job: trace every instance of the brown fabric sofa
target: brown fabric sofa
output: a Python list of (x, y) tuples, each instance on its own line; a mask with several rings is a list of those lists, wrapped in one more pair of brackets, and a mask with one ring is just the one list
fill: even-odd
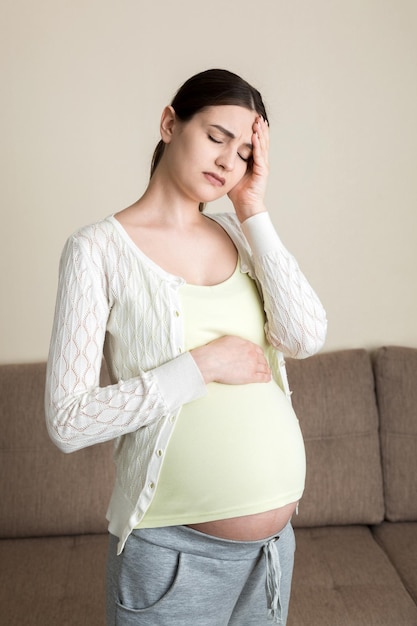
[(296, 531), (297, 545), (292, 597), (288, 626), (394, 626), (417, 625), (417, 349), (390, 347), (378, 349), (372, 356), (362, 350), (350, 350), (319, 355), (302, 362), (290, 362), (289, 370), (295, 408), (305, 436), (308, 470), (305, 494), (300, 504), (300, 515), (292, 520)]
[[(295, 408), (305, 436), (308, 468), (306, 488), (298, 516), (293, 519), (297, 543), (293, 588), (288, 626), (417, 626), (417, 384), (417, 349), (391, 347), (379, 349), (371, 355), (364, 350), (348, 350), (321, 354), (304, 361), (288, 361), (288, 371)], [(0, 623), (9, 626), (105, 626), (105, 568), (107, 541), (105, 513), (114, 478), (111, 443), (97, 446), (64, 456), (49, 440), (44, 422), (43, 403), (45, 364), (0, 365)]]

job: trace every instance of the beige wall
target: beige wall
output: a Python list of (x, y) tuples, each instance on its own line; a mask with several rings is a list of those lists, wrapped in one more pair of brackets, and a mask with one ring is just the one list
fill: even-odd
[(417, 242), (417, 3), (413, 0), (257, 0), (142, 2), (138, 0), (4, 0), (1, 9), (0, 62), (2, 66), (1, 165), (1, 254), (0, 362), (16, 362), (46, 359), (54, 306), (58, 260), (65, 239), (73, 230), (134, 202), (145, 186), (151, 152), (157, 139), (160, 111), (180, 83), (192, 73), (214, 66), (225, 67), (242, 74), (261, 89), (270, 108), (272, 143), (272, 170), (267, 203), (285, 244), (293, 251), (328, 309), (329, 333), (325, 349), (393, 344), (417, 346)]

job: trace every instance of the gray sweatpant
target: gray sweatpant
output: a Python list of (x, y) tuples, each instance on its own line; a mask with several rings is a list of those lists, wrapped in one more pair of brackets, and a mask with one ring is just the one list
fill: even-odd
[(279, 535), (259, 541), (244, 542), (221, 539), (204, 534), (185, 526), (180, 526), (134, 530), (127, 540), (123, 553), (116, 556), (117, 539), (110, 534), (108, 563), (107, 626), (260, 626), (275, 623), (285, 625), (288, 611), (295, 545), (293, 528), (289, 522)]

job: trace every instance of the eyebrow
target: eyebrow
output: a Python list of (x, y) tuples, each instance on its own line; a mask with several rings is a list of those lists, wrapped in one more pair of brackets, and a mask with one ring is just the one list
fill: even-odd
[[(232, 139), (236, 138), (234, 134), (229, 130), (225, 128), (220, 125), (215, 124), (211, 124), (210, 126), (217, 129), (218, 130), (228, 137)], [(250, 143), (243, 144), (251, 150), (253, 150), (253, 145)]]

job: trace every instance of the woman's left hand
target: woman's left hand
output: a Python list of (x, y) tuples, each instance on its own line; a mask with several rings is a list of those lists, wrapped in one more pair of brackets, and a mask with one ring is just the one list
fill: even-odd
[(252, 143), (253, 147), (252, 162), (246, 173), (236, 186), (230, 191), (228, 195), (234, 206), (238, 219), (242, 222), (253, 215), (266, 211), (264, 200), (269, 170), (268, 154), (269, 150), (269, 128), (267, 122), (259, 115), (253, 125)]

